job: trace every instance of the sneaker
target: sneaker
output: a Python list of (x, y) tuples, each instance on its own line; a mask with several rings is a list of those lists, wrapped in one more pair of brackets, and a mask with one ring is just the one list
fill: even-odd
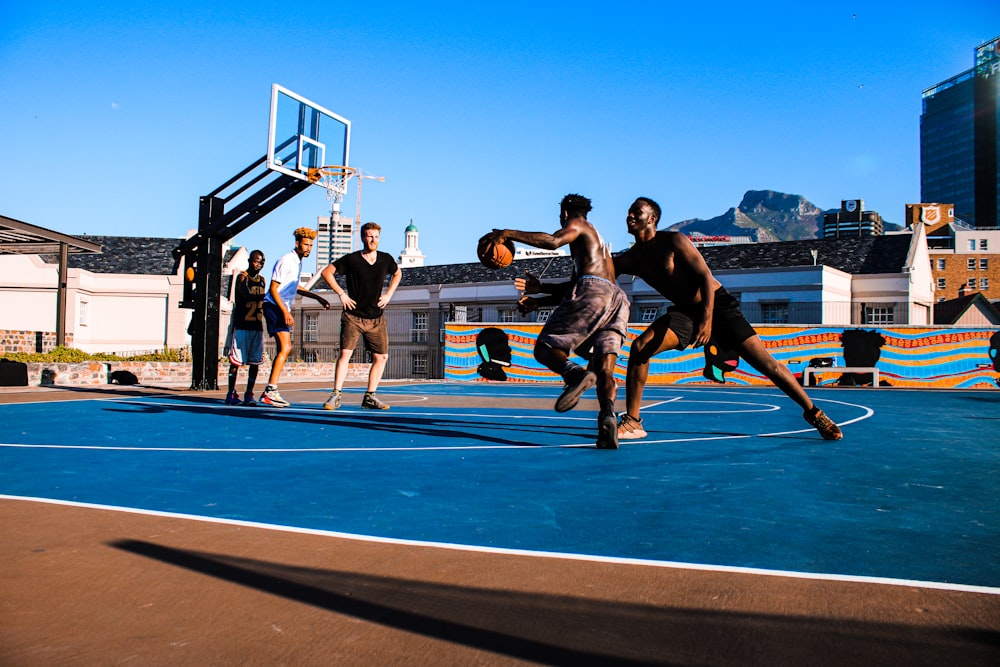
[(268, 387), (262, 394), (259, 402), (266, 405), (277, 407), (287, 407), (291, 404), (283, 398), (278, 391), (277, 388), (272, 388)]
[(804, 412), (803, 417), (811, 426), (815, 427), (822, 437), (827, 440), (840, 440), (843, 436), (842, 432), (838, 426), (817, 407), (811, 409)]
[(613, 412), (607, 412), (601, 414), (598, 419), (598, 436), (596, 446), (599, 449), (618, 449), (618, 424)]
[(617, 427), (618, 438), (627, 440), (644, 438), (648, 435), (642, 425), (642, 418), (637, 419), (633, 418), (626, 413), (623, 413)]
[(253, 407), (257, 406), (257, 402), (254, 398), (252, 392), (248, 391), (244, 394), (244, 396), (242, 403), (243, 406)]
[(332, 391), (328, 400), (324, 403), (322, 407), (327, 410), (335, 410), (341, 407), (342, 401), (341, 391), (335, 390)]
[(560, 412), (565, 412), (571, 410), (576, 406), (584, 392), (595, 385), (597, 379), (594, 373), (583, 368), (578, 368), (568, 373), (565, 378), (566, 384), (564, 390), (555, 403), (555, 411)]
[(240, 405), (240, 400), (236, 391), (229, 391), (225, 399), (225, 405)]
[(373, 392), (366, 392), (362, 402), (361, 407), (365, 409), (388, 410), (390, 406), (378, 399)]

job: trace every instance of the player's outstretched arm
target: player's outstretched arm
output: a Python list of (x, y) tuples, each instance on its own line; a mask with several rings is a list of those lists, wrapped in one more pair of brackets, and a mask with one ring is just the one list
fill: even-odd
[(553, 234), (542, 232), (528, 232), (519, 230), (503, 229), (494, 229), (490, 235), (491, 241), (502, 242), (507, 239), (544, 249), (556, 249), (572, 242), (579, 234), (579, 230), (571, 224), (559, 230)]
[(315, 300), (321, 304), (325, 309), (329, 309), (330, 305), (327, 299), (313, 292), (300, 288), (296, 291), (300, 295), (311, 298)]
[(700, 303), (703, 310), (703, 316), (691, 344), (694, 348), (706, 345), (712, 334), (712, 320), (714, 312), (714, 298), (716, 281), (702, 255), (685, 234), (673, 234), (672, 238), (675, 256), (675, 261), (686, 263), (698, 286), (701, 298)]

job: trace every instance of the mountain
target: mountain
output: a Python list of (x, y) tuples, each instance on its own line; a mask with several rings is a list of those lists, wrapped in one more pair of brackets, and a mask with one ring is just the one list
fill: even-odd
[(690, 235), (693, 231), (712, 236), (750, 236), (753, 240), (761, 242), (798, 240), (819, 238), (821, 234), (824, 211), (799, 195), (792, 195), (766, 190), (753, 190), (746, 192), (741, 203), (720, 216), (706, 220), (697, 218), (676, 223), (668, 227), (669, 231), (680, 231)]

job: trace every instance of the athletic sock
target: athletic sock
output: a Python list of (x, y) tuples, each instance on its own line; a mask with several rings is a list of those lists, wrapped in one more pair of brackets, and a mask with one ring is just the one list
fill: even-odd
[(567, 359), (564, 363), (562, 369), (560, 369), (559, 373), (564, 379), (568, 380), (570, 375), (577, 372), (583, 368), (571, 360)]

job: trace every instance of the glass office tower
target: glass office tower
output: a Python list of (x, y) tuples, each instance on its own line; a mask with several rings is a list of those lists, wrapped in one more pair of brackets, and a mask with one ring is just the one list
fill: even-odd
[(955, 216), (979, 228), (997, 228), (1000, 203), (1000, 171), (998, 167), (998, 101), (1000, 91), (1000, 37), (975, 49), (975, 67), (923, 91), (923, 109), (921, 117), (921, 201), (926, 202), (954, 203)]

